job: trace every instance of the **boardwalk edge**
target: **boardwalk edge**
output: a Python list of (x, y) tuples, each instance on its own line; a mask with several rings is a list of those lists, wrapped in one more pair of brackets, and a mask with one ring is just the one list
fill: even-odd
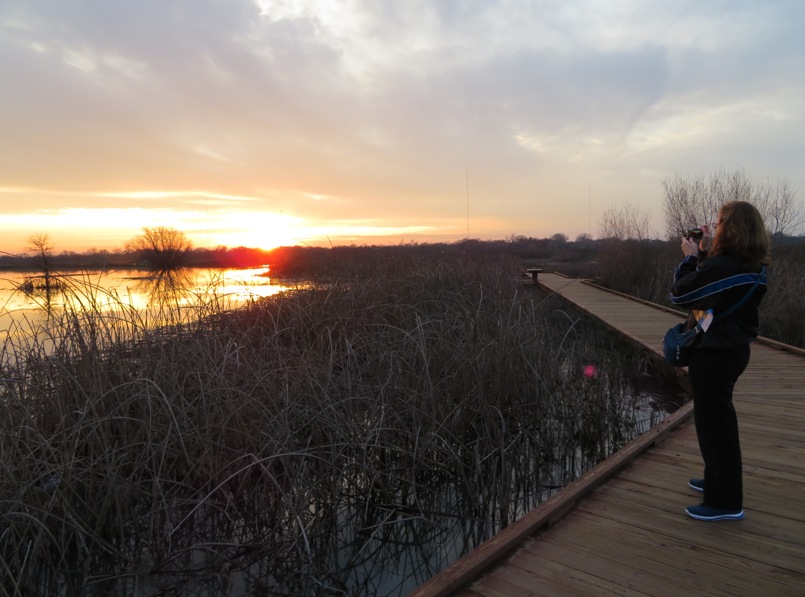
[(689, 419), (694, 411), (690, 401), (651, 429), (645, 432), (524, 516), (511, 524), (409, 593), (407, 597), (443, 597), (451, 594), (476, 578), (480, 573), (511, 553), (528, 536), (543, 528), (552, 526), (573, 509), (579, 501), (608, 479), (615, 475), (626, 465), (649, 448), (662, 442), (677, 427)]

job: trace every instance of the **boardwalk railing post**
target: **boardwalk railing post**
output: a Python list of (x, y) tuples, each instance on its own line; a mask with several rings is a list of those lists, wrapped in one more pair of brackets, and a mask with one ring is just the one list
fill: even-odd
[(538, 283), (538, 274), (543, 272), (543, 269), (539, 268), (530, 268), (532, 269), (527, 269), (528, 274), (530, 274), (531, 278), (534, 283)]

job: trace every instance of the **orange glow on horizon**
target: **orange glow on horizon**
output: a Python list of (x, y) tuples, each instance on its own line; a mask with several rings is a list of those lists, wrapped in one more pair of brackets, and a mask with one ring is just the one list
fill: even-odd
[[(30, 235), (44, 233), (49, 235), (55, 252), (124, 249), (128, 242), (142, 233), (144, 227), (169, 227), (185, 233), (194, 247), (212, 249), (223, 246), (229, 248), (244, 247), (267, 250), (282, 246), (306, 245), (327, 246), (350, 244), (396, 244), (410, 242), (448, 242), (464, 239), (466, 222), (460, 219), (403, 219), (392, 217), (325, 219), (301, 215), (290, 215), (283, 212), (238, 209), (244, 204), (229, 205), (225, 208), (200, 209), (194, 204), (192, 209), (181, 209), (163, 204), (164, 208), (156, 206), (68, 208), (41, 209), (13, 214), (0, 214), (0, 228), (6, 231), (0, 240), (0, 250), (14, 254), (26, 253)], [(500, 238), (506, 234), (499, 221), (487, 218), (475, 218), (472, 222), (472, 237), (477, 238), (493, 236), (501, 229)], [(140, 198), (148, 193), (139, 193)]]
[(243, 213), (231, 212), (224, 214), (216, 214), (203, 223), (197, 221), (193, 226), (193, 230), (186, 231), (196, 246), (205, 246), (211, 248), (218, 246), (235, 247), (246, 247), (267, 250), (278, 247), (296, 244), (300, 237), (299, 228), (303, 221), (301, 218), (279, 214), (257, 212)]

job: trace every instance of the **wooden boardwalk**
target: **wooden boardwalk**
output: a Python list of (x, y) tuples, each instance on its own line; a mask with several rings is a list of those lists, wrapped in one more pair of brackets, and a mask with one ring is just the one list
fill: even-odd
[[(508, 597), (534, 595), (600, 596), (605, 595), (648, 596), (805, 596), (805, 352), (773, 343), (753, 343), (750, 366), (740, 379), (734, 397), (739, 419), (744, 464), (744, 508), (747, 516), (741, 521), (699, 522), (686, 517), (684, 507), (700, 502), (699, 495), (687, 488), (687, 478), (701, 475), (702, 467), (689, 403), (656, 428), (641, 436), (595, 469), (413, 591), (412, 596)], [(547, 290), (557, 292), (649, 350), (660, 352), (663, 331), (681, 319), (679, 314), (555, 274), (539, 274), (539, 283)]]

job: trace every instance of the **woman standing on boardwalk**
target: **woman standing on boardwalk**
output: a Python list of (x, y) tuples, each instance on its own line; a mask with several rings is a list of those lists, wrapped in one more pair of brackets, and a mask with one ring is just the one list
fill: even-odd
[[(671, 296), (672, 303), (692, 310), (689, 319), (693, 324), (711, 310), (716, 317), (705, 333), (700, 335), (690, 355), (688, 371), (693, 392), (695, 427), (704, 464), (704, 479), (690, 479), (689, 486), (703, 494), (703, 503), (686, 508), (687, 515), (699, 520), (734, 520), (743, 518), (742, 462), (737, 418), (732, 400), (735, 383), (748, 364), (750, 356), (750, 342), (758, 336), (758, 306), (766, 291), (765, 267), (769, 262), (770, 238), (757, 208), (747, 202), (735, 201), (721, 207), (712, 243), (706, 236), (702, 241), (702, 249), (710, 249), (706, 253), (690, 238), (683, 238), (681, 247), (685, 257), (676, 269)], [(735, 305), (740, 305), (735, 312), (719, 320), (718, 313), (727, 311)]]

